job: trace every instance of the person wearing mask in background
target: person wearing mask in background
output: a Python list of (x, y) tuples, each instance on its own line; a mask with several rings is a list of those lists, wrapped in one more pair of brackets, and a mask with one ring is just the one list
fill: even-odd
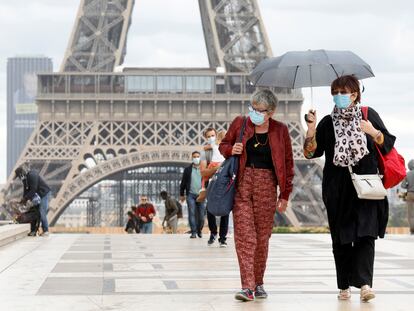
[(197, 198), (201, 189), (200, 157), (200, 152), (194, 151), (192, 154), (192, 164), (185, 168), (183, 174), (182, 179), (180, 185), (180, 201), (182, 202), (187, 201), (189, 222), (190, 227), (191, 231), (191, 237), (193, 239), (197, 237), (202, 238), (202, 230), (204, 225), (205, 219), (205, 202), (197, 202)]
[[(203, 178), (202, 183), (202, 189), (199, 198), (196, 200), (204, 200), (206, 196), (206, 189), (208, 180), (212, 177), (225, 159), (221, 154), (218, 147), (220, 141), (217, 132), (214, 128), (207, 128), (204, 132), (204, 136), (208, 143), (204, 146), (200, 156), (201, 161), (200, 164), (200, 170)], [(210, 233), (210, 237), (208, 241), (209, 246), (213, 245), (219, 233), (219, 245), (223, 248), (227, 247), (227, 237), (229, 222), (229, 215), (220, 217), (220, 229), (218, 232), (216, 217), (208, 211), (208, 201), (207, 203), (207, 216)], [(224, 137), (225, 132), (221, 132), (220, 136)]]
[(244, 120), (241, 116), (236, 118), (231, 124), (227, 134), (219, 146), (220, 151), (227, 158), (235, 155), (239, 155), (239, 165), (233, 211), (234, 227), (234, 237), (240, 272), (242, 290), (235, 294), (235, 299), (243, 301), (249, 301), (268, 298), (264, 286), (264, 277), (268, 254), (269, 240), (272, 234), (276, 209), (280, 213), (285, 212), (288, 205), (288, 200), (293, 188), (294, 166), (292, 147), (288, 127), (284, 124), (272, 118), (276, 111), (278, 100), (274, 93), (268, 89), (261, 89), (254, 93), (248, 107), (249, 115), (247, 119), (242, 142), (237, 142)]
[(169, 227), (171, 230), (173, 234), (177, 233), (178, 218), (178, 208), (175, 200), (170, 197), (166, 191), (161, 191), (160, 196), (165, 202), (165, 216), (162, 225), (165, 229), (165, 227)]
[(346, 75), (338, 78), (332, 82), (331, 89), (334, 105), (332, 113), (326, 116), (316, 125), (317, 119), (315, 111), (309, 111), (307, 122), (308, 128), (304, 145), (304, 156), (308, 159), (318, 158), (325, 154), (325, 164), (323, 172), (322, 191), (323, 200), (327, 210), (337, 277), (337, 285), (339, 289), (338, 300), (349, 300), (351, 296), (350, 285), (359, 288), (361, 301), (366, 302), (376, 297), (372, 288), (375, 251), (375, 241), (378, 237), (383, 238), (386, 230), (388, 219), (388, 202), (387, 197), (380, 200), (373, 200), (359, 199), (351, 178), (349, 167), (357, 174), (376, 174), (379, 168), (376, 144), (383, 154), (387, 154), (393, 148), (396, 137), (389, 133), (379, 115), (375, 110), (369, 107), (368, 112), (368, 120), (365, 121), (360, 103), (361, 97), (359, 82), (354, 76)]
[(41, 198), (40, 207), (39, 205), (40, 219), (42, 228), (42, 232), (41, 236), (45, 237), (49, 236), (49, 228), (47, 216), (48, 210), (48, 205), (51, 193), (51, 189), (37, 171), (33, 170), (29, 170), (24, 166), (19, 166), (15, 171), (15, 176), (21, 180), (23, 184), (23, 197), (20, 203), (25, 204), (27, 201), (32, 200), (36, 193)]
[(408, 170), (407, 175), (401, 184), (401, 187), (408, 190), (407, 191), (406, 198), (405, 198), (407, 205), (408, 220), (410, 228), (410, 233), (414, 235), (414, 159), (413, 159), (409, 161), (408, 166), (409, 172)]
[(143, 234), (152, 234), (153, 226), (153, 219), (156, 214), (155, 210), (154, 205), (149, 202), (147, 196), (141, 196), (140, 204), (138, 206), (136, 211), (139, 222), (139, 226), (140, 230), (139, 231)]
[(200, 156), (201, 160), (200, 168), (202, 172), (202, 180), (200, 194), (197, 199), (198, 202), (204, 202), (207, 194), (207, 188), (209, 179), (211, 178), (220, 166), (225, 159), (221, 154), (218, 148), (219, 145), (226, 132), (224, 131), (217, 132), (214, 128), (207, 128), (204, 133), (204, 137), (208, 140), (208, 144), (203, 147), (203, 150)]

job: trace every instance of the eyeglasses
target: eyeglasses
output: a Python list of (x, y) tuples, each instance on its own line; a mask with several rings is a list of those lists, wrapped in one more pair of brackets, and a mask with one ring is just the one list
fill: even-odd
[(248, 105), (248, 109), (250, 112), (254, 112), (259, 113), (264, 115), (265, 114), (270, 112), (270, 110), (269, 109), (263, 110), (255, 109), (252, 105)]

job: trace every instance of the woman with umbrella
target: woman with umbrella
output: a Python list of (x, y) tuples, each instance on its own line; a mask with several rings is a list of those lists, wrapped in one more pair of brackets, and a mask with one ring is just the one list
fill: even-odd
[(360, 104), (361, 96), (359, 82), (354, 76), (346, 75), (335, 79), (331, 85), (331, 92), (335, 105), (331, 114), (324, 117), (316, 127), (316, 112), (310, 111), (307, 117), (307, 132), (304, 147), (304, 154), (307, 159), (317, 158), (325, 154), (325, 166), (323, 172), (322, 194), (324, 203), (327, 209), (329, 224), (331, 233), (339, 292), (338, 298), (344, 301), (351, 298), (350, 286), (360, 288), (360, 299), (366, 302), (376, 297), (372, 289), (375, 246), (375, 239), (384, 237), (386, 227), (388, 219), (388, 202), (386, 197), (382, 200), (371, 200), (359, 199), (352, 182), (348, 166), (352, 166), (355, 174), (376, 174), (378, 170), (378, 163), (375, 143), (384, 155), (388, 153), (394, 145), (395, 137), (389, 133), (377, 112), (373, 108), (368, 108), (368, 120), (364, 120)]

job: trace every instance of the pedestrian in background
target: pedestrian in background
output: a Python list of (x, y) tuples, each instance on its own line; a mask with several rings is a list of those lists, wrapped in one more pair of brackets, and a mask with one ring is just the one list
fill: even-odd
[[(219, 151), (219, 136), (214, 128), (209, 127), (204, 132), (204, 136), (207, 142), (200, 155), (201, 162), (200, 163), (200, 170), (203, 178), (202, 183), (202, 189), (199, 198), (196, 200), (205, 199), (208, 181), (215, 173), (225, 159)], [(227, 237), (229, 222), (229, 215), (220, 217), (220, 227), (218, 231), (216, 217), (208, 211), (208, 201), (207, 204), (207, 217), (210, 234), (208, 245), (212, 246), (219, 235), (218, 241), (221, 248), (227, 247)]]
[(414, 235), (414, 159), (413, 159), (409, 161), (408, 166), (409, 172), (408, 170), (407, 175), (403, 181), (402, 180), (401, 187), (408, 190), (405, 198), (407, 205), (407, 210), (408, 220), (410, 228), (410, 233)]
[(48, 211), (48, 206), (51, 194), (51, 189), (37, 171), (28, 169), (24, 166), (19, 166), (15, 171), (15, 177), (20, 179), (23, 184), (23, 198), (21, 199), (21, 203), (24, 204), (28, 201), (32, 200), (35, 196), (37, 194), (41, 199), (39, 207), (41, 225), (42, 227), (42, 231), (41, 236), (49, 236), (49, 226), (47, 217)]
[(201, 189), (200, 157), (200, 152), (194, 151), (192, 154), (192, 163), (187, 167), (184, 170), (182, 178), (180, 185), (180, 201), (182, 202), (187, 201), (189, 222), (190, 227), (191, 231), (191, 237), (193, 239), (197, 237), (202, 238), (202, 230), (204, 225), (205, 219), (205, 202), (197, 202), (197, 198)]
[(156, 214), (155, 208), (153, 204), (148, 201), (148, 197), (146, 196), (141, 196), (140, 199), (140, 203), (137, 208), (136, 211), (139, 222), (139, 231), (143, 234), (152, 234), (153, 228), (153, 219)]
[(164, 199), (165, 203), (165, 216), (162, 225), (164, 228), (167, 227), (170, 229), (173, 234), (177, 233), (178, 217), (178, 209), (176, 201), (172, 198), (169, 195), (166, 191), (161, 191), (160, 195), (163, 201)]
[(125, 230), (128, 234), (132, 234), (134, 233), (136, 229), (136, 225), (135, 216), (132, 211), (128, 211), (127, 216), (128, 214), (128, 220), (126, 225)]

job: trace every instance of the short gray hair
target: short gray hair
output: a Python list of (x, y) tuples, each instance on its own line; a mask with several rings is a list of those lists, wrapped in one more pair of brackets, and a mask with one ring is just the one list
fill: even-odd
[(251, 99), (251, 103), (262, 104), (266, 104), (267, 108), (273, 111), (277, 108), (278, 100), (277, 96), (269, 89), (259, 89), (252, 95)]

